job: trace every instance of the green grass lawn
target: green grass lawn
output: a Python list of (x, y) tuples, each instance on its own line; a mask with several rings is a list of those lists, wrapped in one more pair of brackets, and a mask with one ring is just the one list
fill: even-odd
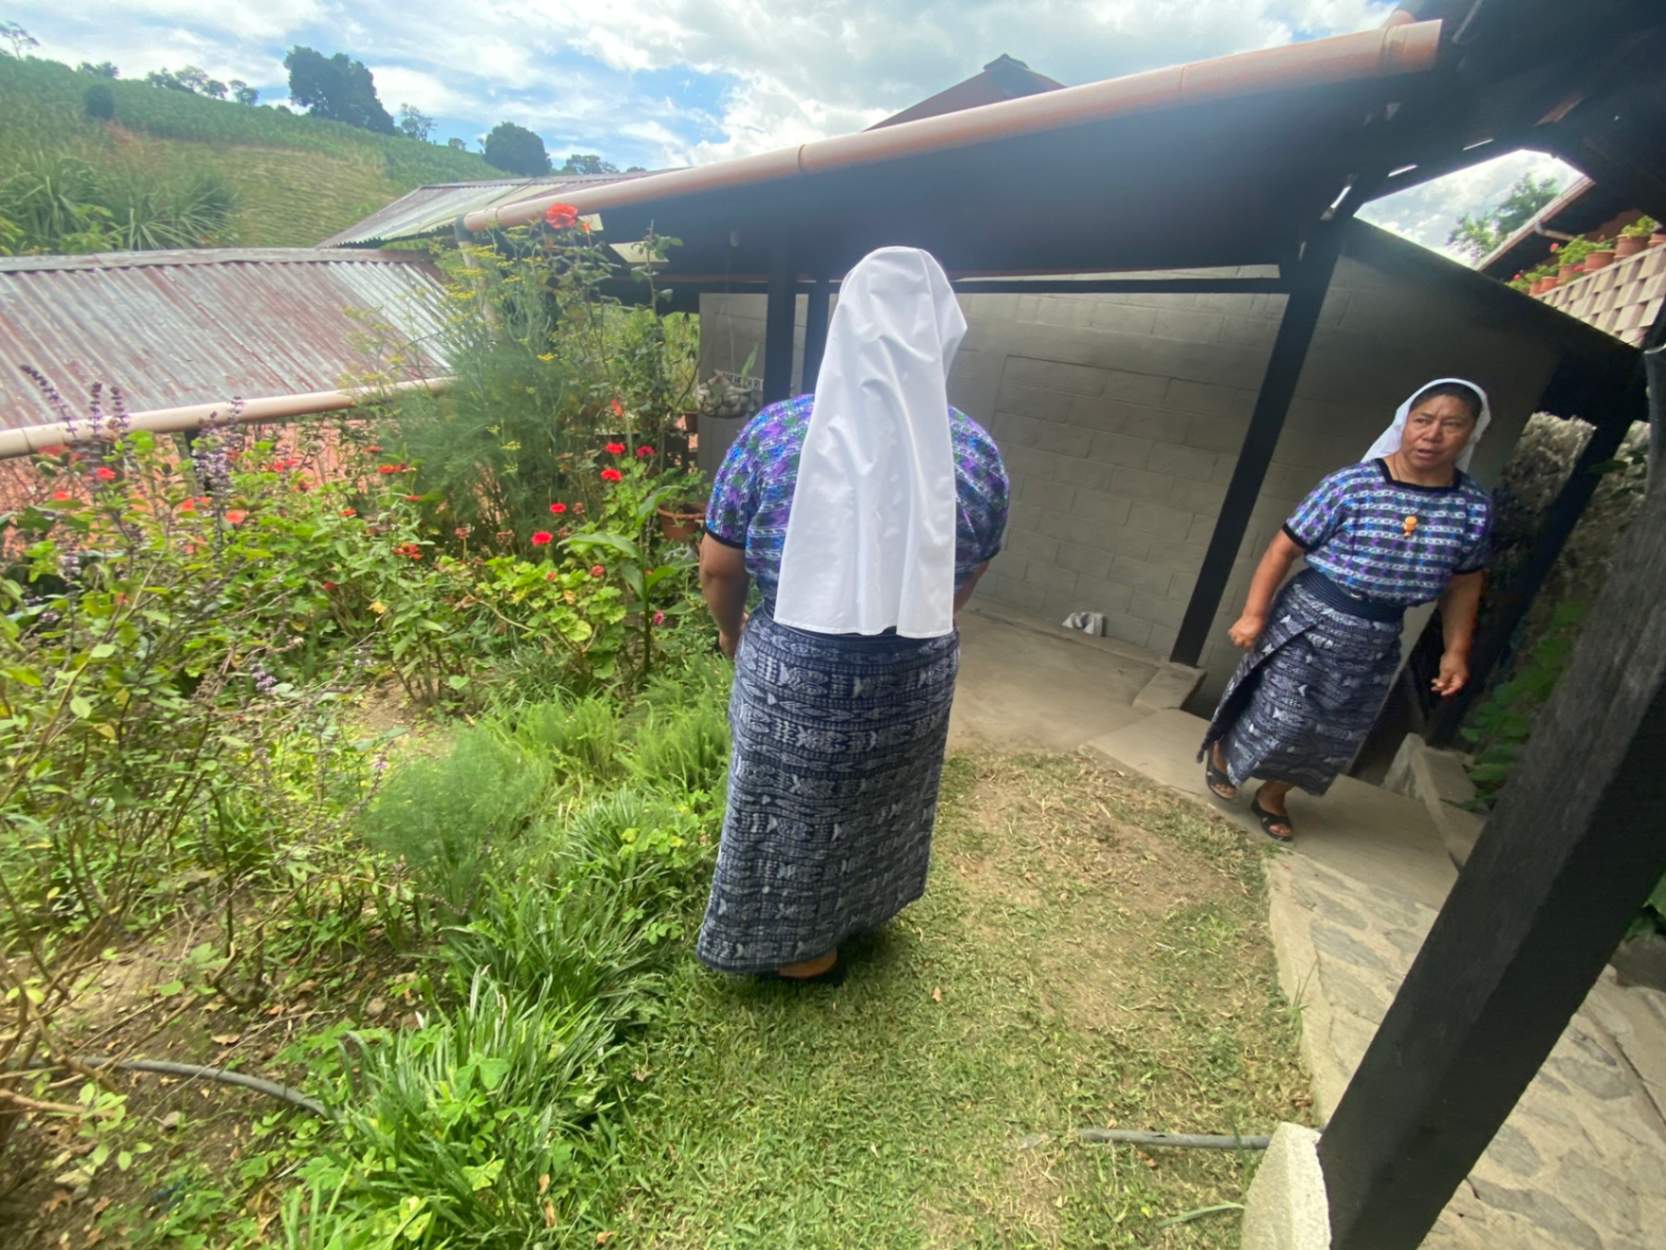
[(618, 1140), (611, 1188), (591, 1208), (597, 1241), (617, 1247), (1236, 1246), (1236, 1211), (1165, 1223), (1211, 1205), (1241, 1201), (1258, 1158), (1229, 1152), (1159, 1151), (1077, 1144), (1074, 1130), (1088, 1125), (1254, 1134), (1308, 1114), (1293, 1017), (1276, 992), (1255, 847), (1211, 814), (1073, 758), (958, 757), (950, 762), (929, 895), (881, 933), (850, 946), (844, 987), (795, 987), (716, 977), (685, 961), (667, 1011), (635, 1058), (643, 1092)]

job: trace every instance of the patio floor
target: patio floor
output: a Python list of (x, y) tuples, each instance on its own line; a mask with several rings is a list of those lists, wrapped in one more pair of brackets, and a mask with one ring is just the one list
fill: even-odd
[[(1659, 1245), (1666, 1209), (1666, 994), (1619, 983), (1610, 968), (1592, 991), (1513, 1113), (1423, 1245), (1434, 1250), (1638, 1250)], [(1290, 807), (1300, 833), (1290, 852), (1275, 852), (1268, 865), (1270, 927), (1284, 992), (1301, 1011), (1303, 1050), (1321, 1119), (1333, 1110), (1456, 877), (1456, 869), (1422, 803), (1343, 777), (1323, 800), (1294, 798)], [(1217, 805), (1204, 794), (1196, 754), (1206, 723), (1177, 710), (1147, 716), (1091, 741), (1090, 747), (1126, 770), (1175, 789), (1177, 799), (1223, 810), (1257, 840), (1264, 838), (1243, 802)]]

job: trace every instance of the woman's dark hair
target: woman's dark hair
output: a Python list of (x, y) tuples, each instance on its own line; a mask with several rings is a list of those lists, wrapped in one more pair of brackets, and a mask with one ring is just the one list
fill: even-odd
[(1414, 411), (1428, 401), (1440, 397), (1454, 397), (1464, 402), (1473, 420), (1479, 421), (1482, 410), (1482, 398), (1472, 387), (1457, 383), (1438, 383), (1427, 388), (1416, 395), (1409, 410)]

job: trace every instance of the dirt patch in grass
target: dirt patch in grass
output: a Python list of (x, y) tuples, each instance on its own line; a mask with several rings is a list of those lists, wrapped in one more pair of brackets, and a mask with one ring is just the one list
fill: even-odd
[(666, 1019), (655, 1026), (636, 1060), (655, 1073), (615, 1157), (612, 1187), (596, 1201), (594, 1230), (616, 1248), (754, 1245), (749, 1230), (770, 1229), (800, 1247), (1226, 1247), (1238, 1244), (1234, 1213), (1166, 1223), (1208, 1205), (1240, 1201), (1259, 1158), (1227, 1152), (1148, 1152), (1078, 1143), (1080, 1127), (1115, 1126), (1198, 1132), (1260, 1132), (1305, 1115), (1306, 1082), (1296, 1062), (1294, 1021), (1278, 997), (1261, 896), (1260, 849), (1220, 818), (1081, 757), (975, 753), (949, 761), (929, 894), (879, 935), (849, 947), (846, 985), (807, 991), (715, 977), (687, 964)]

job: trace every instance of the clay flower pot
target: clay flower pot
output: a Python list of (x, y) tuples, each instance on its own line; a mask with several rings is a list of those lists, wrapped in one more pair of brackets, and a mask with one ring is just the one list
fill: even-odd
[(1615, 254), (1617, 259), (1623, 259), (1638, 254), (1648, 246), (1648, 241), (1645, 236), (1637, 235), (1621, 235), (1616, 241), (1616, 249)]
[(1657, 231), (1650, 235), (1648, 242), (1648, 247), (1654, 247), (1666, 243), (1666, 232)]
[(1568, 283), (1578, 276), (1582, 271), (1578, 264), (1570, 265), (1564, 264), (1559, 267), (1557, 275), (1558, 283)]
[(1584, 272), (1593, 273), (1614, 263), (1616, 256), (1616, 251), (1612, 248), (1605, 248), (1593, 252), (1588, 255), (1584, 263)]
[(704, 522), (704, 512), (699, 510), (688, 511), (686, 504), (679, 508), (665, 507), (659, 508), (657, 513), (662, 535), (667, 541), (676, 542), (690, 541), (702, 530)]
[(1558, 284), (1559, 279), (1553, 275), (1547, 275), (1536, 280), (1530, 292), (1534, 295), (1542, 295), (1555, 288)]

